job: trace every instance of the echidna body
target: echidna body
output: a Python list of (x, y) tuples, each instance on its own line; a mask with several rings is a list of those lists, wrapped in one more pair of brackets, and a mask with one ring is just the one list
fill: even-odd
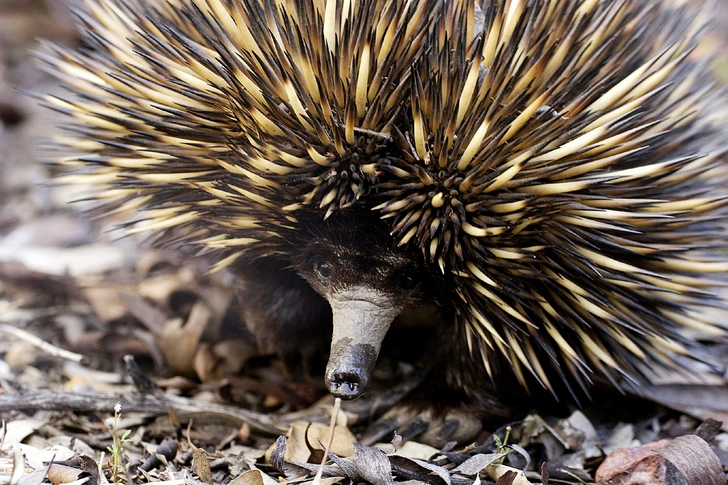
[[(282, 341), (299, 329), (334, 327), (326, 379), (330, 392), (349, 399), (365, 393), (379, 349), (392, 320), (405, 309), (435, 302), (444, 318), (433, 363), (439, 384), (471, 397), (485, 392), (487, 378), (511, 371), (523, 385), (532, 380), (549, 389), (563, 385), (588, 388), (595, 377), (621, 383), (642, 381), (650, 369), (679, 367), (682, 358), (708, 358), (699, 338), (725, 340), (726, 301), (716, 293), (728, 263), (717, 247), (724, 245), (728, 173), (726, 166), (727, 102), (709, 75), (709, 66), (692, 55), (704, 28), (704, 11), (675, 2), (544, 0), (494, 0), (479, 6), (467, 0), (176, 0), (86, 0), (87, 11), (80, 13), (87, 48), (77, 51), (55, 47), (43, 59), (71, 91), (65, 97), (46, 97), (44, 102), (76, 121), (60, 143), (76, 154), (62, 163), (75, 169), (65, 180), (95, 186), (93, 196), (112, 210), (131, 214), (128, 231), (157, 231), (162, 242), (185, 242), (219, 255), (219, 267), (246, 260), (252, 273), (283, 270), (282, 276), (263, 277), (267, 305), (252, 308), (249, 325), (272, 338), (270, 346), (304, 345)], [(328, 302), (316, 304), (314, 290)], [(269, 301), (279, 294), (290, 301)]]

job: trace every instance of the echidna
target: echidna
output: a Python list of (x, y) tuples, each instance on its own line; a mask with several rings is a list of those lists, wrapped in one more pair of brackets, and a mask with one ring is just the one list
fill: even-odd
[(79, 13), (86, 47), (79, 51), (53, 46), (43, 60), (70, 90), (65, 97), (45, 96), (45, 103), (73, 120), (60, 144), (77, 154), (61, 162), (72, 169), (67, 182), (96, 185), (93, 196), (110, 210), (130, 214), (128, 232), (155, 231), (161, 242), (184, 242), (219, 256), (218, 268), (234, 264), (243, 282), (248, 324), (270, 348), (303, 346), (305, 338), (333, 331), (326, 381), (331, 394), (352, 399), (366, 392), (382, 341), (393, 319), (408, 308), (433, 304), (440, 307), (431, 383), (479, 404), (492, 390), (491, 378), (510, 374), (521, 383), (551, 388), (588, 389), (595, 378), (619, 386), (644, 381), (655, 368), (679, 368), (687, 358), (707, 359), (704, 339), (724, 340), (727, 303), (718, 293), (728, 261), (722, 251), (728, 189), (726, 99), (715, 85), (705, 56), (692, 55), (705, 28), (705, 11), (683, 3), (630, 0), (436, 0), (87, 0)]

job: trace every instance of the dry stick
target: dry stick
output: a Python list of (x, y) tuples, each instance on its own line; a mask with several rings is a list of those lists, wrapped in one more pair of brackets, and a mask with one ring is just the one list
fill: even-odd
[(319, 469), (317, 472), (313, 481), (313, 485), (320, 485), (324, 466), (328, 458), (329, 451), (333, 443), (334, 433), (341, 404), (341, 399), (337, 397), (335, 400), (330, 423), (328, 442), (324, 451), (324, 455)]
[(67, 410), (84, 412), (106, 410), (111, 411), (118, 402), (129, 412), (151, 413), (157, 415), (167, 415), (172, 409), (177, 416), (185, 414), (194, 415), (198, 421), (208, 415), (218, 423), (224, 420), (230, 420), (238, 427), (245, 422), (259, 431), (277, 436), (288, 428), (284, 421), (279, 420), (275, 417), (236, 407), (211, 403), (196, 403), (190, 399), (166, 393), (149, 380), (138, 367), (131, 356), (126, 356), (127, 371), (132, 378), (135, 388), (134, 392), (124, 394), (40, 389), (22, 389), (18, 391), (0, 393), (0, 411), (49, 410)]
[(53, 356), (76, 362), (80, 362), (84, 361), (84, 356), (57, 347), (44, 341), (37, 337), (23, 330), (8, 324), (0, 324), (0, 332), (2, 332), (27, 342), (37, 347)]

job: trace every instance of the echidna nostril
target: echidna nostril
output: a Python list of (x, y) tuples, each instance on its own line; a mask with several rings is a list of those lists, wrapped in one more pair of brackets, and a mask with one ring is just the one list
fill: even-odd
[(325, 379), (326, 385), (331, 394), (344, 400), (350, 400), (358, 398), (368, 390), (369, 386), (368, 370), (345, 366), (344, 369), (334, 369), (327, 371)]
[(335, 396), (347, 400), (356, 398), (364, 392), (360, 384), (362, 380), (361, 376), (355, 373), (348, 372), (336, 373), (330, 380), (328, 384), (329, 392)]

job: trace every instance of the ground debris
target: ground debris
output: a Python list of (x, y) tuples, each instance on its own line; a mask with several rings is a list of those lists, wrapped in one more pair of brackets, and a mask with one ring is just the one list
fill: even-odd
[[(384, 442), (371, 447), (357, 443), (344, 422), (338, 421), (335, 427), (338, 436), (329, 452), (329, 461), (320, 466), (327, 426), (323, 424), (292, 423), (285, 436), (280, 436), (266, 454), (262, 444), (275, 438), (251, 440), (250, 434), (240, 433), (228, 425), (174, 415), (164, 416), (161, 412), (141, 414), (130, 402), (128, 409), (121, 405), (119, 430), (126, 429), (122, 454), (123, 469), (131, 483), (151, 483), (191, 477), (204, 483), (272, 483), (282, 479), (292, 483), (307, 483), (320, 471), (325, 483), (422, 483), (432, 485), (453, 485), (494, 482), (503, 484), (595, 482), (606, 485), (645, 483), (654, 484), (671, 483), (670, 472), (687, 477), (690, 485), (725, 483), (720, 461), (707, 443), (696, 435), (663, 440), (634, 448), (621, 448), (599, 459), (599, 468), (586, 459), (583, 449), (563, 449), (558, 456), (547, 456), (540, 437), (575, 421), (573, 416), (533, 433), (533, 421), (543, 419), (535, 415), (497, 431), (483, 443), (454, 448), (430, 449), (431, 455), (422, 460), (422, 451), (429, 448), (414, 444), (397, 448)], [(95, 412), (80, 409), (71, 415), (61, 412), (45, 414), (46, 419), (11, 419), (3, 430), (3, 450), (18, 449), (23, 459), (23, 476), (36, 476), (40, 472), (83, 478), (96, 469), (109, 476), (111, 464), (113, 410), (102, 414), (103, 406), (97, 406)], [(12, 470), (15, 455), (8, 455), (0, 460), (7, 470)], [(663, 428), (670, 431), (674, 423), (668, 419)], [(90, 419), (83, 421), (70, 417), (87, 415)], [(65, 430), (74, 438), (61, 440)], [(169, 419), (173, 422), (165, 427), (158, 425)], [(505, 442), (506, 433), (510, 433), (512, 443)], [(100, 422), (94, 416), (99, 414), (107, 418)], [(20, 408), (31, 408), (28, 402)], [(579, 415), (577, 422), (587, 419)], [(530, 458), (524, 463), (523, 454)]]
[(330, 441), (328, 432), (333, 406), (320, 381), (293, 379), (278, 356), (259, 355), (253, 337), (240, 328), (230, 273), (210, 273), (185, 255), (165, 250), (150, 250), (136, 237), (120, 238), (113, 220), (103, 223), (76, 214), (85, 204), (68, 205), (70, 187), (51, 190), (46, 183), (52, 169), (35, 161), (50, 157), (37, 135), (49, 138), (60, 133), (53, 115), (16, 91), (59, 92), (56, 81), (37, 70), (28, 52), (39, 47), (38, 36), (72, 46), (80, 41), (64, 0), (0, 0), (0, 484), (31, 485), (52, 483), (107, 484), (115, 475), (120, 483), (270, 485), (283, 482), (351, 485), (357, 483), (431, 485), (513, 484), (650, 483), (726, 484), (724, 469), (728, 464), (728, 435), (716, 420), (701, 426), (697, 419), (728, 417), (728, 389), (707, 382), (663, 385), (643, 390), (644, 395), (669, 407), (606, 401), (597, 397), (590, 409), (559, 417), (533, 414), (518, 422), (486, 428), (474, 443), (449, 443), (433, 447), (389, 431), (370, 447), (355, 439), (421, 381), (414, 370), (394, 365), (386, 372), (394, 384), (343, 406)]

